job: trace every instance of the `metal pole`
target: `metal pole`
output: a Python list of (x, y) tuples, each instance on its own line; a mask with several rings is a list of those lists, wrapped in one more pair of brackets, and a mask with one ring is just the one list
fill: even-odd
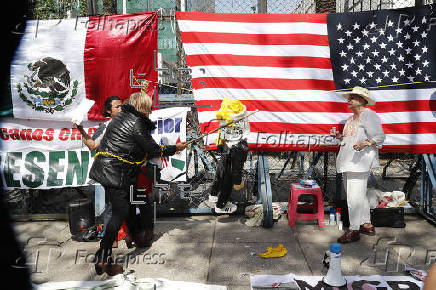
[(267, 0), (258, 0), (257, 6), (258, 8), (258, 13), (267, 13)]
[(268, 228), (273, 227), (273, 219), (272, 198), (272, 194), (268, 162), (267, 155), (260, 153), (258, 156), (258, 190), (259, 198), (263, 205), (263, 210), (264, 216), (263, 223), (263, 227)]
[(326, 194), (328, 179), (328, 156), (329, 156), (328, 152), (324, 152), (324, 167), (323, 165), (324, 169), (324, 180), (323, 189), (324, 194)]
[[(177, 53), (176, 51), (177, 57), (177, 68), (179, 68), (183, 67), (183, 63), (184, 63), (183, 59), (182, 59), (184, 56), (182, 52), (182, 44), (180, 34), (178, 27), (178, 25), (176, 25), (177, 28), (175, 34), (176, 32), (176, 39)], [(182, 92), (182, 75), (180, 70), (177, 70), (177, 95), (180, 95)], [(176, 0), (176, 10), (180, 11), (182, 5), (181, 0)]]
[[(424, 199), (425, 186), (426, 178), (426, 164), (424, 159), (422, 163), (421, 175), (420, 194), (420, 202), (419, 207), (420, 205), (419, 212), (422, 213), (423, 213), (425, 204)], [(423, 156), (426, 154), (422, 154)]]
[(88, 16), (94, 16), (96, 13), (95, 4), (94, 0), (88, 0), (87, 3), (87, 8)]

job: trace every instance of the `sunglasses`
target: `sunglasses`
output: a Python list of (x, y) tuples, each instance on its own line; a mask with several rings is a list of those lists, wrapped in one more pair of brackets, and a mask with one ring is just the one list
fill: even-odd
[(359, 100), (360, 99), (365, 99), (359, 95), (351, 94), (347, 97), (348, 100), (353, 99)]

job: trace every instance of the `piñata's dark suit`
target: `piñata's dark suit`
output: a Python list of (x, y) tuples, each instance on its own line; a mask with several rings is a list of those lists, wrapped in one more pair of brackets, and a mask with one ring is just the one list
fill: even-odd
[[(211, 193), (212, 196), (218, 196), (218, 200), (216, 204), (217, 208), (223, 208), (229, 200), (231, 195), (232, 189), (234, 185), (239, 185), (243, 182), (242, 175), (243, 167), (249, 151), (247, 140), (250, 130), (250, 126), (247, 118), (235, 123), (234, 128), (230, 126), (221, 129), (219, 139), (223, 140), (224, 144), (218, 146), (218, 150), (221, 154), (221, 158), (218, 163), (215, 178), (212, 186)], [(233, 116), (233, 120), (241, 117), (245, 114), (245, 110), (243, 113)], [(225, 125), (225, 121), (221, 121), (221, 125)]]

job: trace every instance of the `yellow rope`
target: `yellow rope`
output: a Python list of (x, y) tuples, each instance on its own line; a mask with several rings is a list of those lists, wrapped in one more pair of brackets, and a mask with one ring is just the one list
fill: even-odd
[(124, 159), (121, 157), (116, 155), (109, 152), (97, 152), (94, 157), (95, 158), (100, 155), (105, 155), (110, 156), (116, 158), (121, 161), (132, 165), (139, 165), (146, 161), (148, 157), (148, 152), (146, 155), (143, 160), (136, 162), (129, 161)]
[[(425, 82), (411, 82), (407, 83), (403, 83), (397, 84), (385, 85), (373, 87), (368, 87), (368, 89), (374, 89), (390, 87), (400, 86), (407, 85), (418, 84), (427, 83)], [(353, 88), (348, 88), (350, 89), (345, 89), (335, 90), (332, 92), (336, 92), (350, 90)], [(436, 81), (426, 81), (429, 83), (435, 83)]]

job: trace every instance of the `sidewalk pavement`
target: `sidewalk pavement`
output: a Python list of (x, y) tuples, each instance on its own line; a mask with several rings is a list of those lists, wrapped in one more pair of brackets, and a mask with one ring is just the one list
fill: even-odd
[[(341, 233), (336, 226), (327, 226), (321, 229), (311, 220), (298, 220), (295, 227), (290, 228), (284, 215), (270, 229), (245, 226), (245, 216), (216, 215), (157, 218), (155, 231), (156, 236), (152, 248), (128, 249), (122, 240), (113, 252), (124, 265), (125, 270), (134, 270), (136, 278), (165, 278), (171, 280), (192, 282), (228, 286), (228, 289), (249, 289), (250, 281), (250, 274), (284, 274), (293, 273), (299, 275), (325, 275), (326, 271), (321, 263), (325, 252)], [(405, 263), (417, 268), (427, 270), (436, 259), (436, 228), (418, 215), (406, 215), (406, 229), (376, 228), (377, 235), (373, 237), (362, 235), (360, 241), (342, 246), (342, 270), (344, 275), (384, 275), (389, 276), (406, 275), (403, 271)], [(16, 222), (14, 226), (19, 239), (23, 244), (34, 283), (64, 281), (103, 280), (107, 278), (106, 274), (97, 277), (92, 263), (93, 255), (99, 246), (99, 242), (76, 242), (71, 239), (68, 221), (46, 221), (42, 222)], [(266, 251), (268, 246), (276, 247), (281, 242), (289, 251), (283, 258), (264, 259), (256, 254)]]

